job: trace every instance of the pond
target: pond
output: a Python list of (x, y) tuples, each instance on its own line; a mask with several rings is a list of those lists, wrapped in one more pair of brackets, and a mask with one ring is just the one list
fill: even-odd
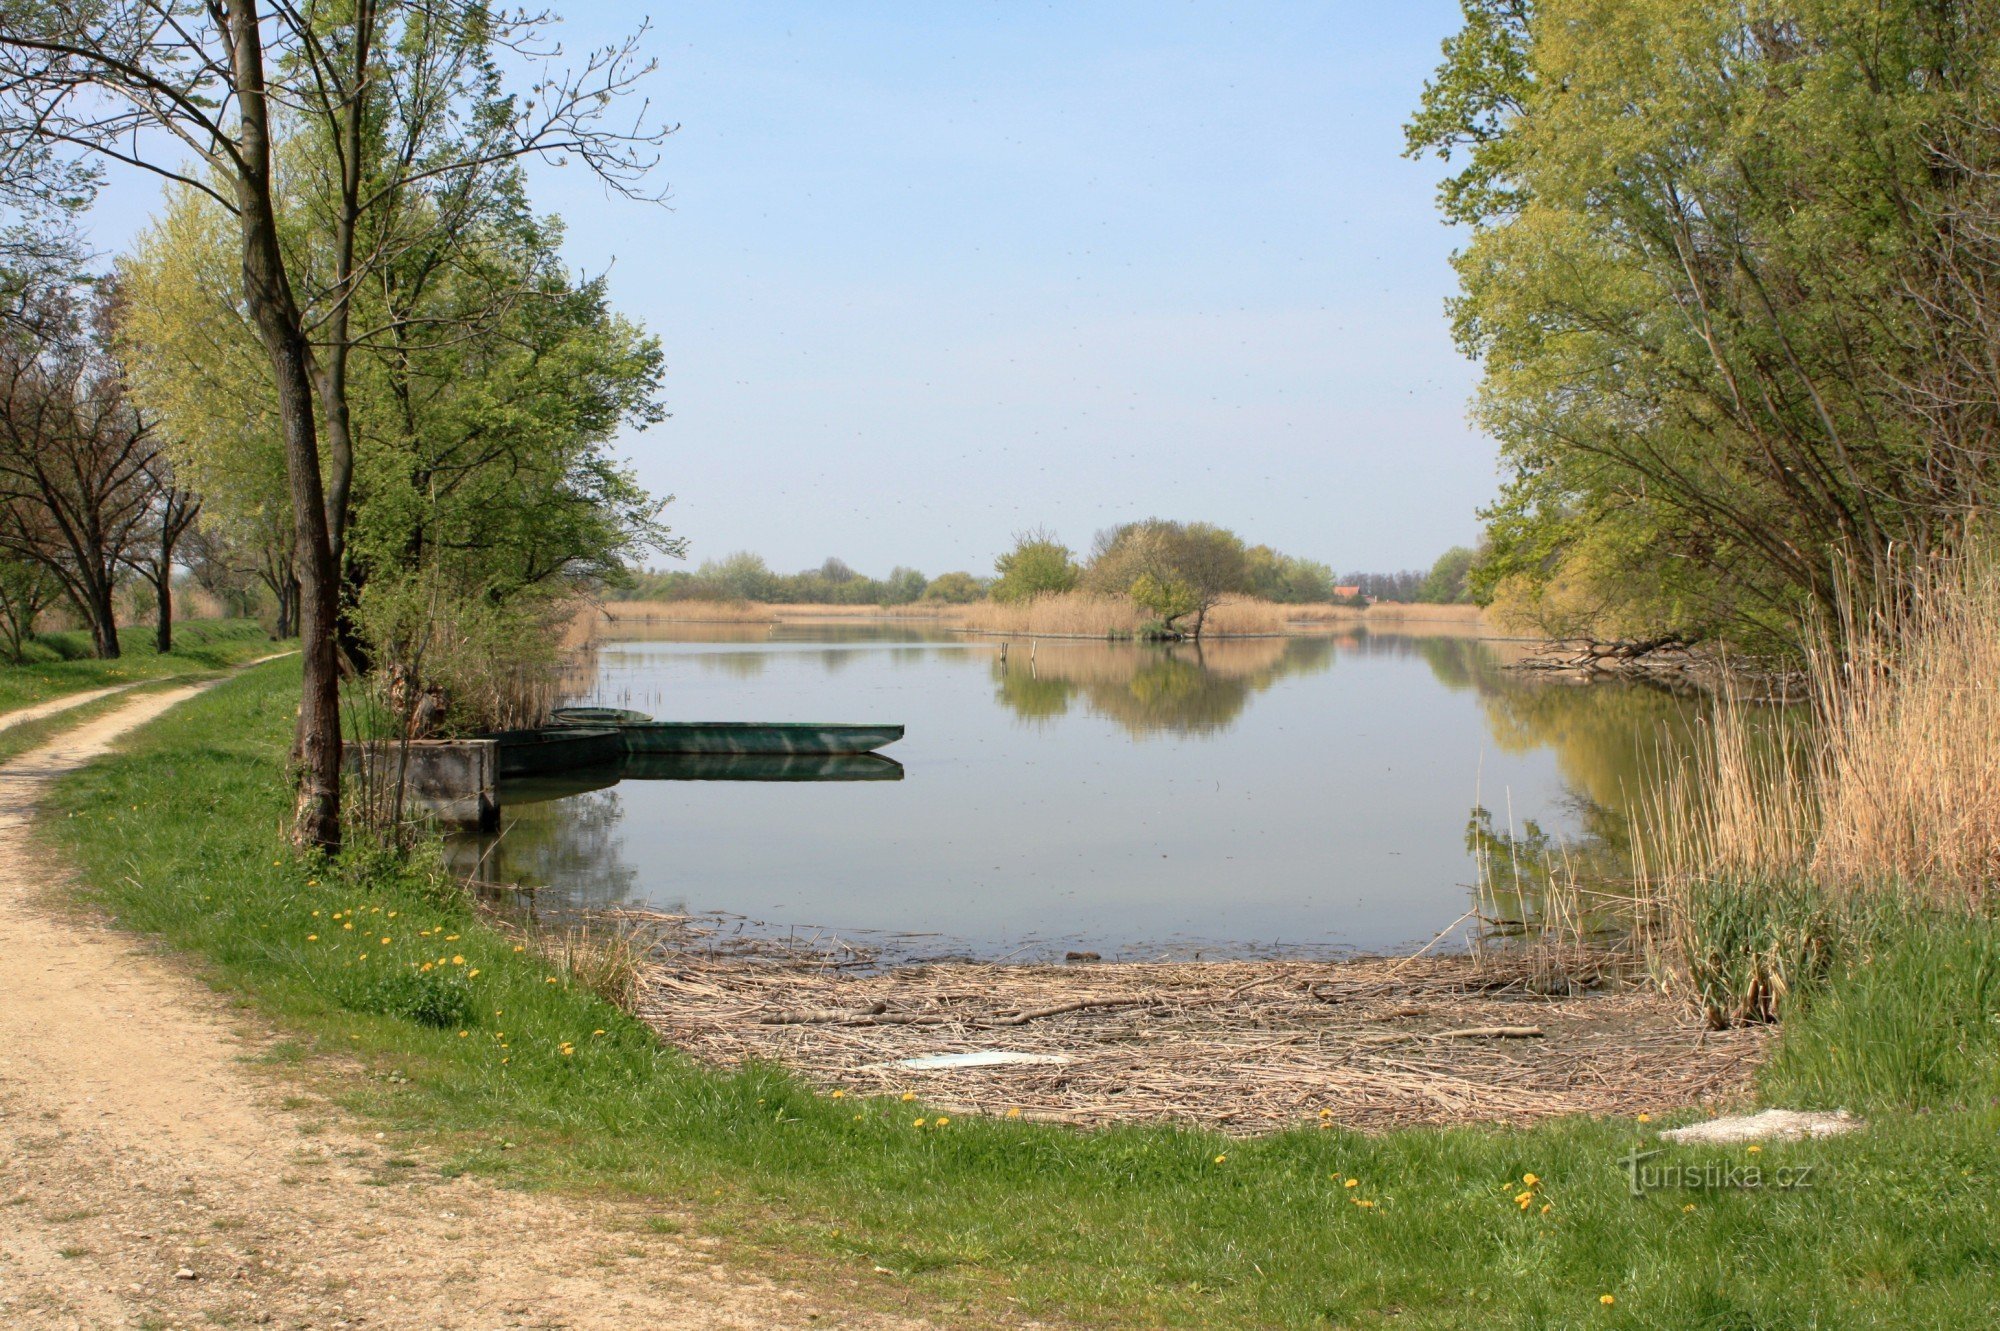
[[(683, 720), (903, 722), (908, 736), (884, 751), (901, 765), (821, 780), (620, 779), (611, 771), (505, 784), (501, 833), (454, 844), (456, 867), (488, 880), (538, 886), (543, 904), (643, 906), (718, 917), (757, 933), (866, 942), (903, 957), (960, 956), (1038, 960), (1084, 950), (1110, 959), (1392, 950), (1468, 934), (1481, 849), (1506, 851), (1509, 831), (1578, 854), (1617, 853), (1629, 808), (1683, 740), (1694, 704), (1641, 685), (1550, 683), (1506, 668), (1523, 647), (1474, 637), (1374, 631), (1173, 645), (1046, 639), (1009, 642), (885, 623), (621, 626), (595, 649), (582, 700)], [(1492, 925), (1533, 909), (1519, 902), (1481, 911)]]

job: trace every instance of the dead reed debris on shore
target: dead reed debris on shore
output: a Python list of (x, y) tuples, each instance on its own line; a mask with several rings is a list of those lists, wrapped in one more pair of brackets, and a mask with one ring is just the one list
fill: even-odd
[[(1732, 1098), (1744, 1089), (1765, 1048), (1762, 1031), (1705, 1032), (1681, 1006), (1640, 985), (1550, 985), (1546, 965), (1510, 957), (1092, 964), (1084, 967), (947, 962), (879, 970), (854, 966), (851, 951), (821, 954), (784, 948), (715, 950), (697, 921), (634, 915), (625, 920), (647, 943), (635, 1010), (669, 1042), (717, 1066), (763, 1061), (783, 1065), (827, 1089), (862, 1095), (910, 1093), (941, 1109), (1084, 1125), (1173, 1120), (1247, 1134), (1312, 1122), (1375, 1130), (1411, 1124), (1518, 1123), (1572, 1113), (1629, 1113)], [(903, 1059), (998, 1050), (1037, 1058), (975, 1067), (909, 1069)]]

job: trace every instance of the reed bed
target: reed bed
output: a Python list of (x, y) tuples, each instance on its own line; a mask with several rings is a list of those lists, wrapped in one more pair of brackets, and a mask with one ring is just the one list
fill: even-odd
[(1995, 874), (2000, 872), (2000, 557), (1979, 549), (1919, 570), (1872, 608), (1821, 638), (1809, 654), (1810, 722), (1802, 723), (1725, 691), (1714, 709), (1706, 738), (1640, 810), (1639, 894), (1653, 923), (1662, 987), (1689, 995), (1712, 1025), (1778, 1019), (1791, 995), (1825, 977), (1844, 950), (1917, 911), (1967, 911), (1990, 907)]
[[(1085, 1125), (1173, 1121), (1247, 1134), (1309, 1124), (1377, 1130), (1412, 1124), (1519, 1123), (1577, 1113), (1626, 1114), (1733, 1098), (1743, 1091), (1765, 1048), (1756, 1030), (1706, 1033), (1677, 1005), (1642, 986), (1625, 986), (1587, 967), (1554, 983), (1539, 960), (1508, 954), (1319, 962), (1094, 963), (1059, 966), (952, 962), (875, 970), (866, 954), (837, 946), (801, 948), (727, 940), (702, 921), (625, 912), (620, 923), (650, 940), (635, 1011), (673, 1045), (722, 1068), (769, 1061), (848, 1095), (910, 1095), (945, 1111)], [(1037, 1056), (1038, 1062), (927, 1071), (899, 1066), (909, 1058), (995, 1050)]]
[(960, 607), (953, 626), (977, 633), (1101, 638), (1134, 636), (1151, 617), (1127, 597), (1073, 592), (1060, 595), (1044, 596), (1018, 603), (978, 602)]

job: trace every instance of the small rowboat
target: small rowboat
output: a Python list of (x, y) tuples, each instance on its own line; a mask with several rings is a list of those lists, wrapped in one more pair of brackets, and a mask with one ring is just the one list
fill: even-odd
[(552, 722), (558, 726), (576, 726), (595, 727), (648, 722), (652, 720), (651, 715), (626, 709), (587, 706), (556, 708), (551, 715)]
[(586, 727), (578, 725), (506, 731), (489, 736), (497, 744), (498, 776), (505, 778), (546, 775), (617, 761), (624, 752), (620, 732), (613, 726)]
[(556, 709), (553, 729), (614, 726), (626, 754), (699, 754), (722, 755), (829, 754), (866, 754), (903, 738), (906, 728), (899, 724), (817, 723), (803, 722), (686, 722), (656, 721), (641, 713), (609, 708), (579, 707)]

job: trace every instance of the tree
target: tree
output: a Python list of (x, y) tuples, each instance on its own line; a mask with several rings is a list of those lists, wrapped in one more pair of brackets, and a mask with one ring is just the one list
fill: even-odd
[[(2000, 216), (1992, 30), (1966, 6), (1822, 0), (1771, 10), (1668, 0), (1467, 0), (1465, 20), (1409, 129), (1411, 151), (1466, 156), (1442, 195), (1446, 215), (1473, 228), (1452, 313), (1461, 345), (1485, 366), (1477, 415), (1500, 442), (1511, 476), (1487, 518), (1493, 550), (1479, 577), (1514, 588), (1630, 585), (1671, 632), (1783, 639), (1808, 614), (1835, 625), (1913, 562), (1955, 542), (2000, 481), (2000, 396), (1985, 352), (2000, 252), (1989, 223)], [(1571, 560), (1589, 562), (1588, 578), (1565, 578)]]
[(1471, 600), (1471, 575), (1477, 555), (1472, 549), (1462, 546), (1454, 546), (1437, 559), (1413, 597), (1417, 602), (1437, 604), (1455, 604)]
[(8, 660), (17, 663), (23, 661), (25, 645), (34, 636), (39, 616), (46, 607), (62, 596), (62, 589), (42, 563), (15, 556), (0, 546), (0, 635), (4, 635), (4, 650)]
[(179, 484), (169, 457), (157, 449), (146, 463), (146, 481), (151, 500), (138, 537), (125, 554), (125, 563), (146, 579), (153, 589), (156, 609), (156, 650), (161, 654), (171, 653), (174, 609), (172, 585), (178, 547), (200, 514), (202, 498)]
[(1067, 592), (1077, 587), (1081, 572), (1070, 550), (1045, 529), (1040, 528), (1015, 535), (1013, 548), (999, 557), (995, 566), (998, 577), (991, 590), (992, 599), (1002, 602), (1024, 602), (1040, 596)]
[(120, 652), (114, 594), (156, 497), (152, 471), (158, 448), (151, 424), (126, 397), (121, 371), (104, 346), (111, 301), (102, 295), (88, 309), (74, 293), (48, 295), (35, 318), (39, 337), (0, 337), (0, 549), (41, 566), (59, 584), (90, 630), (95, 655), (115, 658)]
[(985, 595), (985, 588), (970, 574), (961, 570), (942, 574), (931, 580), (924, 590), (923, 599), (938, 601), (948, 604), (966, 604), (982, 599)]
[(1166, 632), (1180, 634), (1179, 620), (1194, 617), (1189, 636), (1200, 639), (1208, 613), (1226, 596), (1245, 592), (1249, 573), (1244, 544), (1233, 533), (1211, 524), (1150, 519), (1100, 532), (1088, 575), (1090, 586), (1101, 591), (1126, 594), (1159, 617)]
[(1283, 554), (1266, 545), (1258, 545), (1245, 550), (1245, 588), (1252, 595), (1278, 603), (1301, 604), (1332, 601), (1335, 582), (1331, 567), (1321, 563)]
[(884, 589), (881, 603), (888, 605), (903, 605), (922, 599), (929, 582), (919, 570), (904, 566), (895, 566), (890, 572), (883, 585)]
[[(70, 148), (154, 172), (208, 195), (238, 222), (244, 306), (269, 361), (288, 484), (300, 604), (303, 686), (293, 750), (300, 785), (295, 835), (300, 844), (334, 850), (340, 843), (339, 678), (335, 642), (340, 613), (336, 533), (344, 530), (353, 459), (340, 357), (355, 338), (344, 309), (361, 284), (360, 256), (396, 253), (385, 229), (364, 248), (363, 220), (385, 218), (432, 182), (467, 181), (492, 162), (532, 155), (574, 155), (611, 184), (629, 186), (643, 175), (664, 129), (607, 132), (604, 119), (647, 67), (635, 60), (636, 38), (591, 54), (577, 70), (542, 77), (528, 99), (488, 98), (492, 48), (534, 56), (547, 16), (498, 16), (476, 0), (357, 0), (338, 9), (283, 0), (112, 0), (72, 7), (35, 0), (0, 0), (0, 162)], [(278, 143), (288, 131), (320, 135), (333, 153), (331, 303), (340, 311), (315, 322), (300, 302), (308, 284), (287, 255), (276, 163)], [(402, 113), (410, 133), (379, 135), (384, 111)], [(433, 86), (424, 80), (441, 70), (460, 72)], [(322, 458), (321, 411), (331, 446)], [(322, 336), (340, 351), (322, 358)]]

